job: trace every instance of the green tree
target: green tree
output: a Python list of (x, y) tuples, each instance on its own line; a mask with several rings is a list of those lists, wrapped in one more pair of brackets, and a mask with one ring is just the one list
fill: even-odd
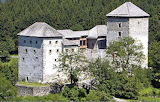
[(131, 71), (132, 68), (141, 68), (141, 65), (144, 60), (144, 55), (142, 51), (143, 47), (141, 43), (137, 43), (133, 38), (127, 37), (122, 38), (120, 41), (117, 41), (111, 42), (109, 46), (108, 46), (106, 51), (107, 57), (111, 59), (110, 62), (111, 64), (112, 62), (113, 67), (117, 68), (115, 69), (126, 70)]
[(67, 76), (69, 76), (71, 83), (72, 84), (76, 84), (76, 81), (77, 83), (80, 76), (82, 73), (87, 71), (87, 68), (84, 66), (87, 65), (87, 61), (88, 62), (83, 53), (84, 52), (79, 51), (77, 52), (66, 52), (62, 53), (59, 57), (59, 62), (60, 62), (59, 66), (59, 70), (60, 72), (64, 72)]
[(152, 80), (152, 84), (156, 87), (160, 87), (160, 51), (159, 53), (160, 48), (159, 45), (160, 47), (160, 42), (154, 42), (150, 44), (149, 47), (149, 67), (152, 67), (153, 69), (154, 75), (154, 79)]
[(16, 88), (13, 86), (12, 86), (11, 82), (4, 77), (2, 73), (0, 75), (0, 100), (4, 100), (3, 101), (7, 99), (8, 98), (13, 97), (11, 96), (16, 96)]

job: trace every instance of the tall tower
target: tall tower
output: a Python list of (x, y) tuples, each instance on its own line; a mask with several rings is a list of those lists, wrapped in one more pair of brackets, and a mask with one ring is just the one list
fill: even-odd
[(148, 40), (149, 18), (150, 15), (132, 3), (130, 2), (126, 2), (111, 12), (106, 15), (108, 19), (107, 20), (107, 33), (108, 31), (107, 38), (107, 44), (108, 46), (111, 41), (119, 40), (119, 38), (124, 37), (132, 37), (132, 38), (141, 42), (143, 46), (143, 52), (145, 56), (145, 60), (142, 66), (143, 67), (148, 67)]

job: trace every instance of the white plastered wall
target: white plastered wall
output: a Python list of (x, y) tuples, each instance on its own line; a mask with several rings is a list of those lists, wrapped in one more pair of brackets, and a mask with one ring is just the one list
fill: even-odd
[(140, 41), (141, 42), (143, 46), (143, 50), (142, 50), (145, 56), (145, 59), (142, 65), (142, 67), (148, 67), (148, 33), (149, 25), (148, 27), (149, 23), (149, 18), (130, 18), (129, 21), (129, 36), (135, 39), (136, 40)]
[(59, 64), (58, 59), (59, 56), (62, 51), (62, 38), (44, 38), (43, 43), (43, 81), (44, 83), (49, 82), (55, 82), (60, 79), (57, 78), (59, 78), (58, 67)]

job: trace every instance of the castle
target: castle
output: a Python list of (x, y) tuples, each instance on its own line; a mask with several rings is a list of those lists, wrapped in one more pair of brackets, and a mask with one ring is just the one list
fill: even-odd
[(37, 22), (27, 28), (18, 34), (18, 39), (19, 43), (18, 50), (19, 60), (18, 71), (18, 75), (19, 81), (23, 80), (24, 79), (29, 82), (40, 82), (44, 83), (49, 82), (53, 82), (58, 79), (57, 78), (57, 68), (52, 65), (57, 65), (59, 64), (58, 59), (59, 54), (63, 51), (68, 52), (74, 52), (79, 50), (77, 49), (84, 49), (88, 59), (98, 58), (97, 57), (103, 58), (103, 57), (105, 53), (105, 48), (110, 45), (109, 44), (110, 42), (120, 40), (120, 38), (125, 37), (131, 37), (137, 40), (141, 41), (141, 42), (143, 46), (144, 47), (143, 52), (145, 56), (145, 61), (143, 64), (144, 68), (148, 66), (148, 32), (149, 14), (148, 14), (135, 5), (130, 2), (126, 2), (111, 12), (106, 15), (107, 17), (107, 24), (105, 25), (98, 25), (93, 28), (89, 30), (83, 31), (73, 31), (69, 29), (63, 30), (57, 30), (53, 28), (47, 24), (43, 22)]

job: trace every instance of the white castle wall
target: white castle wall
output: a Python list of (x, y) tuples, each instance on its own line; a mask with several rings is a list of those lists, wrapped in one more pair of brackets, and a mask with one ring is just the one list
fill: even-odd
[(56, 66), (58, 66), (59, 63), (58, 60), (59, 55), (62, 51), (62, 38), (45, 38), (43, 41), (43, 78), (44, 82), (43, 80), (44, 84), (46, 82), (52, 82), (57, 81), (58, 75), (58, 71), (56, 70), (58, 70)]
[(135, 39), (136, 40), (140, 41), (142, 44), (144, 48), (143, 50), (142, 50), (145, 56), (145, 60), (142, 65), (142, 67), (148, 67), (148, 39), (149, 35), (148, 37), (149, 22), (149, 18), (130, 18), (129, 21), (129, 36)]

